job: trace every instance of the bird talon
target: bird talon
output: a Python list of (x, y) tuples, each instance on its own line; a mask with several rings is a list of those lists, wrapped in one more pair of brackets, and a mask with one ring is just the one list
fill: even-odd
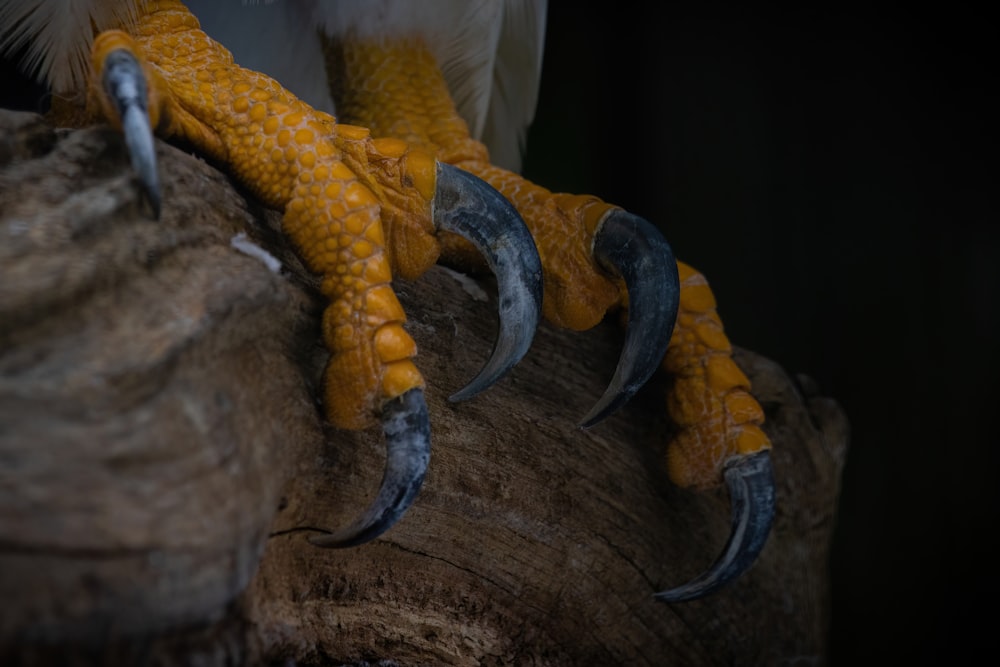
[(727, 464), (724, 475), (731, 499), (732, 517), (730, 534), (721, 554), (708, 570), (686, 584), (655, 594), (656, 599), (670, 603), (699, 599), (719, 589), (743, 574), (755, 561), (767, 540), (775, 513), (775, 491), (770, 452), (766, 450), (738, 458)]
[(581, 426), (586, 428), (594, 425), (626, 403), (648, 380), (663, 361), (677, 315), (680, 290), (676, 261), (670, 246), (657, 229), (644, 219), (620, 209), (611, 209), (601, 222), (594, 237), (593, 253), (599, 264), (624, 280), (628, 293), (628, 322), (626, 337), (615, 373), (603, 396), (582, 421)]
[(495, 383), (521, 359), (530, 347), (541, 315), (542, 293), (542, 274), (541, 261), (531, 235), (517, 211), (498, 191), (481, 179), (453, 166), (438, 162), (434, 222), (438, 229), (456, 233), (472, 243), (484, 257), (497, 279), (499, 294), (499, 330), (490, 359), (473, 380), (450, 397), (453, 402), (469, 399)]
[(155, 218), (159, 219), (161, 208), (161, 198), (153, 133), (149, 120), (148, 107), (147, 81), (142, 67), (135, 55), (123, 48), (117, 48), (107, 53), (103, 58), (102, 88), (120, 121), (131, 164), (144, 195), (151, 207)]
[(386, 443), (386, 461), (383, 477), (375, 499), (363, 514), (350, 526), (327, 535), (310, 538), (312, 545), (328, 548), (342, 548), (360, 545), (377, 537), (393, 526), (402, 516), (415, 499), (423, 483), (430, 457), (430, 431), (428, 413), (422, 390), (417, 387), (387, 402), (383, 408), (381, 420)]
[[(326, 400), (329, 421), (343, 428), (366, 428), (382, 400), (381, 418), (387, 446), (385, 472), (375, 500), (350, 527), (310, 540), (320, 547), (345, 547), (363, 543), (387, 531), (409, 507), (420, 490), (429, 460), (429, 421), (419, 373), (410, 361), (417, 349), (402, 327), (405, 316), (390, 286), (393, 275), (415, 277), (447, 252), (427, 222), (431, 210), (433, 226), (472, 241), (498, 280), (500, 328), (491, 356), (477, 376), (450, 399), (466, 400), (493, 384), (528, 352), (542, 309), (542, 261), (525, 219), (535, 233), (550, 278), (544, 313), (554, 324), (580, 330), (595, 326), (609, 309), (628, 303), (628, 329), (616, 371), (605, 393), (581, 424), (588, 428), (629, 400), (660, 364), (678, 380), (668, 404), (672, 419), (687, 432), (686, 445), (670, 444), (670, 478), (690, 487), (717, 480), (720, 461), (737, 455), (724, 471), (733, 507), (732, 530), (722, 554), (705, 573), (685, 585), (656, 594), (657, 599), (670, 602), (702, 598), (749, 569), (765, 543), (774, 515), (774, 483), (768, 451), (750, 452), (770, 445), (759, 426), (764, 417), (749, 393), (749, 384), (735, 366), (708, 288), (681, 266), (682, 292), (671, 247), (648, 222), (588, 196), (555, 195), (489, 163), (489, 151), (469, 135), (467, 123), (458, 117), (439, 67), (423, 42), (405, 38), (387, 52), (384, 41), (355, 45), (361, 56), (340, 58), (346, 76), (338, 109), (349, 118), (387, 138), (370, 140), (369, 129), (336, 126), (334, 117), (316, 112), (272, 81), (235, 65), (230, 54), (200, 31), (198, 20), (179, 2), (123, 3), (137, 10), (101, 20), (85, 13), (69, 21), (27, 21), (32, 3), (0, 3), (0, 17), (15, 27), (0, 36), (0, 50), (8, 51), (30, 27), (49, 35), (37, 44), (55, 43), (50, 28), (75, 24), (81, 46), (95, 31), (90, 102), (99, 100), (104, 116), (122, 128), (134, 172), (156, 218), (162, 206), (152, 129), (186, 140), (223, 163), (267, 205), (286, 210), (283, 225), (310, 270), (323, 277), (322, 290), (332, 300), (324, 319), (324, 337), (331, 351)], [(378, 78), (362, 68), (372, 64), (395, 76), (390, 90), (434, 103), (414, 114), (412, 104), (386, 104)], [(384, 232), (396, 206), (416, 223), (395, 227), (403, 243)], [(182, 75), (161, 80), (159, 60), (183, 60)], [(380, 176), (368, 167), (369, 152), (397, 170)], [(741, 427), (741, 442), (719, 436), (718, 424)], [(419, 194), (411, 211), (390, 181)], [(385, 159), (406, 155), (407, 145), (421, 149), (403, 160)], [(367, 329), (351, 326), (363, 318)]]

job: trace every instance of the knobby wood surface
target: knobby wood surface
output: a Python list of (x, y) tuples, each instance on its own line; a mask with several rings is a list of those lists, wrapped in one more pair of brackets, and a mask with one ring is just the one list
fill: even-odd
[[(108, 129), (54, 130), (35, 115), (0, 111), (0, 596), (0, 654), (9, 664), (358, 664), (386, 659), (399, 665), (822, 664), (827, 661), (830, 544), (849, 429), (843, 411), (804, 376), (793, 377), (762, 356), (738, 349), (737, 360), (753, 381), (773, 441), (778, 510), (773, 532), (757, 564), (732, 586), (705, 600), (667, 606), (651, 595), (695, 576), (715, 558), (729, 530), (729, 505), (725, 490), (695, 493), (671, 486), (660, 463), (670, 426), (662, 405), (669, 378), (656, 377), (623, 411), (588, 431), (575, 425), (600, 395), (613, 371), (623, 336), (615, 318), (586, 333), (567, 332), (543, 324), (526, 358), (494, 388), (460, 405), (447, 400), (488, 358), (496, 328), (495, 293), (488, 278), (472, 280), (437, 267), (417, 281), (396, 284), (427, 382), (433, 437), (431, 466), (418, 500), (397, 526), (370, 544), (340, 551), (310, 546), (307, 536), (343, 526), (367, 505), (381, 478), (384, 446), (378, 429), (347, 433), (325, 426), (317, 396), (325, 355), (317, 331), (323, 302), (280, 234), (280, 215), (263, 209), (211, 165), (173, 146), (158, 144), (164, 203), (161, 220), (152, 220), (136, 189), (120, 137)], [(282, 261), (278, 273), (231, 243), (241, 233)]]

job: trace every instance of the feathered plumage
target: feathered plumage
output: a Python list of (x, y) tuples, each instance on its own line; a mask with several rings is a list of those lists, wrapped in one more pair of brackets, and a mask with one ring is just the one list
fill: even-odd
[(487, 144), (493, 164), (519, 171), (527, 128), (533, 119), (541, 74), (547, 0), (429, 0), (422, 2), (407, 0), (314, 1), (315, 19), (329, 35), (352, 33), (365, 37), (406, 34), (422, 34), (439, 64), (459, 113), (469, 125), (471, 135)]
[(0, 26), (4, 26), (0, 39), (0, 51), (9, 53), (25, 50), (24, 70), (59, 92), (80, 89), (85, 83), (89, 68), (87, 60), (95, 29), (99, 31), (134, 22), (141, 0), (1, 0), (0, 5)]
[[(244, 0), (189, 0), (187, 4), (208, 33), (232, 51), (239, 64), (268, 74), (314, 107), (333, 112), (318, 31), (333, 35), (351, 32), (367, 36), (407, 33), (424, 35), (440, 65), (459, 112), (469, 125), (471, 134), (488, 145), (494, 164), (519, 170), (527, 130), (536, 106), (544, 43), (546, 0), (322, 0), (250, 3)], [(94, 32), (132, 23), (144, 0), (0, 0), (0, 25), (9, 26), (0, 36), (0, 52), (26, 51), (25, 70), (58, 91), (79, 90), (85, 82), (88, 69), (87, 60)]]

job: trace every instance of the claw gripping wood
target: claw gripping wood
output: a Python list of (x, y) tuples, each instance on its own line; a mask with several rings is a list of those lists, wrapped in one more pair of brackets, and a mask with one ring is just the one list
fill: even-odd
[(680, 485), (701, 488), (714, 485), (725, 462), (732, 456), (751, 454), (772, 447), (761, 427), (765, 418), (762, 409), (750, 393), (750, 381), (732, 360), (732, 347), (716, 310), (716, 301), (704, 276), (688, 265), (678, 262), (681, 291), (678, 319), (662, 367), (673, 379), (667, 398), (668, 412), (679, 429), (667, 450), (668, 470), (672, 480)]
[[(267, 205), (284, 210), (283, 227), (310, 270), (322, 276), (321, 291), (331, 301), (323, 317), (323, 337), (332, 354), (326, 373), (326, 408), (331, 422), (341, 428), (363, 428), (373, 424), (383, 402), (425, 384), (412, 360), (417, 348), (402, 326), (406, 316), (390, 285), (392, 276), (381, 219), (381, 203), (369, 185), (374, 177), (365, 173), (368, 184), (345, 163), (345, 154), (337, 144), (339, 127), (333, 117), (308, 107), (270, 78), (234, 65), (231, 54), (201, 31), (197, 20), (179, 1), (148, 2), (130, 36), (120, 31), (105, 32), (95, 40), (94, 57), (97, 72), (111, 49), (128, 48), (151, 71), (151, 118), (162, 134), (184, 138), (204, 153), (223, 163)], [(392, 145), (394, 155), (385, 155), (360, 128), (345, 128), (340, 143), (363, 144), (365, 153), (386, 163), (399, 162), (407, 152)], [(414, 159), (422, 169), (410, 179), (408, 193), (433, 193), (424, 164)], [(426, 217), (431, 211), (428, 197), (418, 203)]]
[[(397, 136), (483, 178), (506, 196), (525, 220), (536, 243), (543, 267), (545, 288), (543, 307), (545, 318), (558, 325), (582, 331), (599, 323), (609, 310), (628, 305), (624, 283), (604, 273), (593, 259), (591, 248), (597, 223), (612, 206), (593, 196), (552, 193), (514, 173), (490, 165), (487, 148), (469, 136), (467, 125), (458, 115), (436, 62), (421, 41), (406, 37), (395, 39), (346, 39), (326, 45), (331, 70), (337, 72), (337, 100), (340, 113), (351, 122), (371, 128), (374, 133)], [(723, 464), (730, 458), (770, 448), (770, 441), (761, 429), (763, 411), (749, 392), (749, 381), (732, 360), (732, 349), (716, 310), (715, 298), (703, 276), (687, 265), (678, 263), (681, 281), (680, 314), (662, 366), (674, 378), (666, 405), (679, 430), (667, 449), (667, 466), (671, 479), (680, 486), (707, 487), (721, 483)], [(461, 242), (442, 244), (446, 257), (461, 264), (473, 262)]]

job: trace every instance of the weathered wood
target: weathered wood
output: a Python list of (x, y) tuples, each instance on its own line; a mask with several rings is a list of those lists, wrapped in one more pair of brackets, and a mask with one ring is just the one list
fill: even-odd
[[(0, 112), (0, 596), (0, 645), (15, 661), (43, 663), (69, 654), (86, 663), (128, 664), (140, 657), (154, 664), (282, 663), (328, 664), (385, 658), (404, 664), (770, 664), (799, 660), (825, 661), (829, 603), (827, 560), (848, 433), (841, 409), (802, 378), (792, 379), (774, 363), (746, 351), (737, 354), (767, 412), (778, 487), (777, 525), (757, 565), (731, 587), (705, 600), (670, 606), (653, 601), (652, 593), (688, 580), (713, 560), (728, 533), (729, 507), (725, 492), (694, 493), (672, 487), (659, 464), (669, 427), (661, 399), (667, 380), (659, 377), (619, 414), (587, 432), (574, 425), (601, 393), (616, 363), (622, 333), (613, 321), (580, 334), (542, 326), (528, 355), (499, 385), (469, 402), (451, 405), (446, 397), (471, 377), (488, 355), (495, 329), (493, 291), (485, 280), (486, 300), (443, 268), (398, 286), (427, 381), (434, 441), (430, 471), (418, 501), (397, 526), (373, 543), (347, 550), (317, 550), (306, 537), (348, 523), (366, 504), (382, 476), (382, 444), (379, 432), (346, 433), (323, 426), (316, 390), (325, 356), (316, 331), (322, 302), (278, 232), (280, 217), (248, 201), (222, 174), (195, 157), (162, 143), (159, 148), (165, 202), (162, 220), (152, 221), (137, 194), (119, 138), (106, 128), (55, 133), (35, 116)], [(282, 261), (280, 274), (231, 246), (243, 232)]]

